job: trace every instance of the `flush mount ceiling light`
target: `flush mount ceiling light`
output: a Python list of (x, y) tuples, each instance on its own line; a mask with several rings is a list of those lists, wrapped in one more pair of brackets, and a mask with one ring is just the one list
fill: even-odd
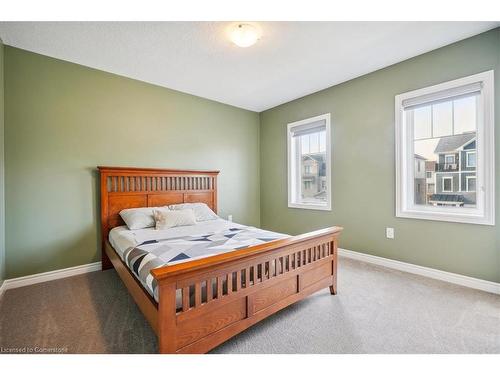
[(259, 38), (259, 30), (253, 25), (246, 23), (238, 23), (233, 26), (230, 32), (230, 40), (238, 46), (243, 48), (248, 47), (256, 43)]

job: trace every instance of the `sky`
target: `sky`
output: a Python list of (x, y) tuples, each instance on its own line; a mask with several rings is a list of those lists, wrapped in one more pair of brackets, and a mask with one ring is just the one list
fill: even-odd
[(476, 95), (439, 103), (433, 105), (423, 106), (412, 110), (414, 114), (414, 152), (430, 160), (437, 160), (437, 156), (433, 153), (440, 138), (472, 131), (476, 131)]
[(321, 131), (321, 132), (304, 135), (301, 136), (301, 150), (303, 155), (312, 153), (325, 152), (326, 148), (325, 139), (326, 131)]

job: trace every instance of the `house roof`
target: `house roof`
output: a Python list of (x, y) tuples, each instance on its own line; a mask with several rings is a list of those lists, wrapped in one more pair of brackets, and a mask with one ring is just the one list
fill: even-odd
[(313, 153), (309, 154), (306, 154), (302, 155), (302, 158), (305, 159), (309, 158), (315, 161), (320, 162), (321, 162), (325, 160), (325, 154), (323, 153)]
[(440, 153), (454, 151), (475, 138), (477, 133), (471, 131), (470, 133), (466, 133), (450, 136), (444, 137), (440, 139), (435, 149), (434, 153)]
[(426, 158), (418, 154), (414, 154), (414, 157), (418, 159), (424, 160), (428, 160)]

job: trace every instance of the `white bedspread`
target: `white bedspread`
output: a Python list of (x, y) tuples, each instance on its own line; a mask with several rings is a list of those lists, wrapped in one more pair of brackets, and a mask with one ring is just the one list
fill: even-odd
[(123, 255), (128, 248), (136, 246), (146, 241), (153, 240), (173, 238), (185, 236), (198, 236), (210, 233), (221, 232), (233, 228), (243, 228), (243, 225), (232, 222), (222, 219), (217, 219), (197, 223), (197, 225), (176, 227), (165, 230), (157, 230), (153, 228), (148, 228), (137, 230), (130, 230), (125, 226), (114, 227), (109, 234), (109, 239), (110, 243), (123, 260)]

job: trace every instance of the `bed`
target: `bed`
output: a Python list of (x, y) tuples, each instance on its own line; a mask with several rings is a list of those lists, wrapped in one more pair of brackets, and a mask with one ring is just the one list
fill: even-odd
[[(191, 228), (181, 228), (171, 232), (158, 233), (153, 229), (132, 232), (126, 228), (119, 214), (121, 210), (128, 208), (164, 206), (181, 203), (205, 203), (217, 214), (217, 171), (199, 171), (143, 168), (98, 167), (100, 176), (101, 206), (102, 264), (103, 271), (114, 267), (133, 298), (158, 337), (160, 353), (205, 353), (263, 319), (319, 290), (329, 287), (331, 295), (337, 293), (337, 241), (342, 228), (332, 227), (296, 236), (289, 236), (218, 219), (208, 223), (197, 224)], [(209, 236), (214, 237), (202, 240), (220, 244), (220, 237), (232, 238), (216, 251), (208, 247), (204, 255), (181, 259), (138, 272), (127, 252), (131, 250), (146, 251), (157, 243), (182, 237), (182, 241), (196, 241)], [(232, 250), (228, 244), (236, 245)]]

